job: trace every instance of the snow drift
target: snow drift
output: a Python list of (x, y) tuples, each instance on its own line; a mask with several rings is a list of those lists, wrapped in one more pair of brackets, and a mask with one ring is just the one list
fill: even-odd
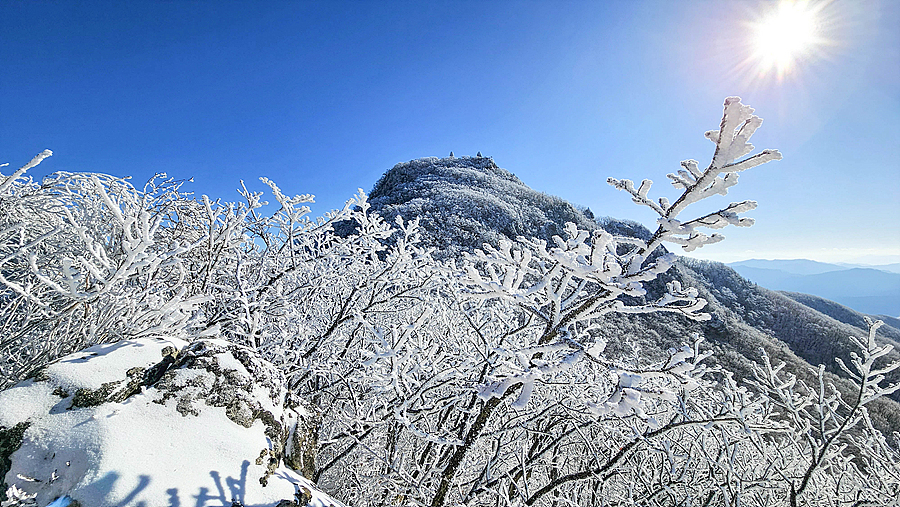
[(8, 450), (15, 449), (0, 466), (11, 492), (10, 505), (46, 505), (59, 499), (89, 507), (141, 505), (198, 505), (286, 506), (301, 505), (340, 505), (320, 492), (297, 470), (312, 458), (305, 434), (311, 414), (290, 400), (281, 373), (248, 348), (219, 340), (201, 340), (189, 344), (177, 339), (146, 338), (94, 346), (54, 362), (33, 377), (0, 394), (0, 430)]

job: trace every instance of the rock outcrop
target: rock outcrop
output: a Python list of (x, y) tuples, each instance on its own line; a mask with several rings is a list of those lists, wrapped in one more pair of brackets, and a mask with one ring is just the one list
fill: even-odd
[(314, 472), (314, 455), (317, 420), (315, 413), (289, 397), (282, 374), (250, 349), (222, 340), (200, 340), (189, 343), (173, 339), (139, 339), (95, 346), (52, 363), (31, 378), (0, 394), (0, 475), (9, 498), (4, 506), (76, 505), (93, 507), (134, 505), (259, 506), (340, 505), (315, 488), (309, 478)]

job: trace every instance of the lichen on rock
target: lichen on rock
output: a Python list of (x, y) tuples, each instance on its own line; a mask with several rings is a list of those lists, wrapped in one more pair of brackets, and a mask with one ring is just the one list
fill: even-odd
[(76, 390), (72, 402), (72, 408), (90, 407), (97, 406), (107, 402), (115, 389), (123, 381), (113, 381), (105, 383), (98, 389), (81, 388)]
[(26, 421), (9, 428), (0, 426), (0, 485), (2, 485), (2, 491), (6, 491), (8, 485), (2, 480), (9, 471), (12, 463), (10, 457), (21, 446), (22, 442), (23, 436), (30, 423)]

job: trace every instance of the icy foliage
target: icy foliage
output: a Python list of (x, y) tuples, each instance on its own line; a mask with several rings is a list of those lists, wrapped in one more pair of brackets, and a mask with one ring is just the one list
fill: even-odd
[[(244, 191), (241, 204), (186, 197), (170, 179), (138, 190), (121, 180), (97, 175), (58, 174), (37, 186), (19, 173), (3, 181), (0, 266), (3, 277), (3, 373), (14, 379), (76, 347), (162, 333), (197, 341), (214, 334), (255, 350), (280, 370), (320, 431), (296, 445), (300, 456), (315, 448), (315, 464), (305, 463), (316, 486), (349, 505), (846, 505), (864, 498), (885, 499), (897, 493), (896, 446), (875, 429), (866, 410), (895, 389), (881, 379), (897, 368), (874, 340), (853, 342), (857, 352), (843, 363), (859, 394), (855, 401), (828, 387), (829, 372), (818, 373), (821, 389), (806, 388), (763, 359), (751, 391), (742, 378), (716, 362), (697, 335), (656, 357), (619, 341), (623, 330), (608, 327), (612, 318), (640, 315), (705, 324), (710, 333), (727, 333), (723, 324), (703, 312), (707, 298), (668, 272), (675, 259), (660, 248), (664, 241), (695, 248), (718, 240), (696, 229), (749, 224), (738, 215), (752, 205), (740, 202), (699, 218), (683, 218), (691, 203), (722, 193), (736, 182), (736, 172), (779, 156), (773, 151), (750, 157), (749, 137), (761, 122), (736, 98), (728, 98), (719, 131), (706, 135), (717, 144), (712, 163), (704, 171), (689, 161), (673, 180), (684, 193), (673, 203), (648, 198), (650, 183), (613, 182), (661, 215), (653, 234), (610, 220), (597, 223), (567, 203), (547, 196), (541, 206), (516, 206), (515, 199), (534, 198), (533, 192), (485, 157), (418, 160), (394, 168), (376, 186), (373, 197), (390, 220), (375, 212), (362, 190), (341, 209), (320, 219), (309, 218), (310, 195), (290, 197), (266, 180), (280, 208), (270, 216), (261, 212), (262, 194)], [(468, 226), (461, 208), (487, 202), (484, 225), (469, 229), (478, 244), (462, 246), (467, 255), (438, 262), (423, 237), (450, 226), (456, 235)], [(479, 202), (467, 177), (499, 187), (509, 200), (485, 191)], [(47, 405), (14, 411), (26, 418)], [(386, 191), (402, 194), (392, 209)], [(707, 297), (738, 297), (724, 291)], [(429, 201), (438, 192), (450, 198)]]
[[(564, 237), (554, 236), (551, 246), (541, 239), (518, 238), (515, 248), (510, 241), (500, 240), (499, 249), (487, 244), (466, 257), (464, 284), (470, 295), (482, 299), (500, 299), (523, 308), (528, 317), (537, 319), (543, 328), (533, 345), (559, 344), (563, 349), (553, 352), (561, 359), (558, 367), (571, 363), (578, 348), (590, 346), (594, 336), (586, 331), (591, 323), (609, 313), (638, 313), (677, 312), (691, 319), (706, 320), (710, 316), (700, 311), (706, 304), (695, 289), (682, 287), (679, 281), (670, 282), (665, 293), (655, 301), (634, 303), (622, 297), (638, 298), (647, 295), (642, 283), (653, 280), (671, 267), (675, 256), (667, 253), (650, 261), (650, 257), (665, 240), (681, 244), (688, 250), (718, 240), (693, 231), (697, 225), (720, 228), (728, 224), (750, 225), (734, 218), (738, 212), (755, 207), (744, 204), (733, 204), (718, 212), (682, 223), (676, 219), (688, 205), (718, 193), (737, 180), (732, 177), (727, 184), (718, 174), (725, 172), (729, 175), (753, 165), (748, 162), (730, 163), (734, 158), (748, 153), (753, 147), (746, 142), (761, 121), (734, 96), (726, 99), (721, 131), (735, 134), (716, 136), (717, 145), (712, 164), (704, 171), (700, 171), (692, 160), (683, 164), (692, 170), (682, 178), (684, 192), (673, 206), (662, 200), (658, 205), (646, 196), (652, 182), (645, 179), (637, 190), (631, 181), (610, 179), (610, 183), (631, 193), (635, 202), (651, 207), (662, 216), (659, 227), (649, 240), (613, 235), (603, 230), (581, 230), (573, 223), (566, 224)], [(533, 376), (520, 377), (525, 383), (523, 393), (529, 393)], [(502, 395), (514, 383), (508, 379), (497, 385), (505, 387), (496, 396)], [(769, 160), (767, 155), (751, 157), (759, 164)], [(690, 184), (683, 178), (694, 177)]]
[(0, 196), (0, 300), (8, 307), (0, 324), (0, 351), (19, 346), (26, 349), (8, 355), (0, 368), (4, 386), (46, 361), (95, 343), (166, 333), (175, 336), (186, 336), (199, 306), (209, 299), (191, 292), (184, 282), (192, 278), (187, 258), (211, 241), (207, 231), (197, 229), (191, 221), (199, 206), (177, 194), (181, 182), (156, 178), (139, 191), (125, 180), (104, 175), (55, 173), (38, 185), (16, 172), (1, 185), (7, 193)]
[[(702, 297), (709, 301), (707, 308), (714, 317), (705, 333), (708, 342), (734, 349), (729, 354), (728, 368), (738, 374), (750, 377), (752, 369), (746, 358), (757, 360), (760, 346), (765, 346), (767, 352), (774, 360), (787, 362), (786, 368), (808, 383), (817, 382), (810, 365), (825, 364), (826, 377), (848, 397), (853, 391), (849, 376), (839, 367), (834, 358), (847, 358), (856, 349), (846, 337), (861, 334), (867, 327), (864, 315), (856, 314), (844, 322), (834, 319), (842, 316), (835, 313), (832, 318), (808, 306), (809, 295), (801, 303), (794, 300), (797, 295), (770, 291), (742, 278), (728, 266), (719, 263), (681, 258), (677, 264), (678, 277), (685, 283), (700, 288)], [(896, 392), (889, 397), (877, 399), (868, 407), (874, 424), (888, 435), (900, 430), (900, 408), (894, 400), (900, 400), (900, 392)], [(884, 324), (878, 331), (881, 344), (892, 344), (895, 349), (885, 356), (884, 361), (900, 361), (899, 347), (900, 331)], [(900, 372), (895, 371), (887, 375), (887, 382), (892, 383), (900, 381)], [(718, 361), (727, 360), (723, 352), (717, 352)]]
[(701, 246), (721, 241), (723, 237), (717, 234), (707, 235), (696, 229), (702, 227), (718, 230), (728, 225), (749, 226), (753, 224), (752, 219), (742, 218), (737, 214), (757, 208), (755, 201), (745, 201), (733, 203), (718, 211), (685, 221), (675, 218), (691, 204), (714, 195), (726, 195), (729, 188), (737, 184), (739, 172), (782, 157), (778, 150), (765, 150), (760, 153), (735, 162), (739, 158), (749, 154), (754, 148), (749, 139), (762, 123), (760, 118), (752, 114), (754, 109), (742, 104), (738, 97), (728, 97), (725, 102), (724, 112), (719, 130), (706, 132), (705, 136), (717, 145), (710, 165), (704, 170), (700, 169), (697, 160), (682, 161), (682, 170), (667, 175), (675, 188), (684, 189), (683, 194), (671, 205), (667, 198), (660, 198), (658, 203), (647, 197), (653, 181), (644, 180), (636, 190), (632, 181), (609, 178), (608, 183), (631, 194), (634, 202), (649, 207), (659, 214), (658, 228), (647, 245), (646, 251), (651, 252), (661, 243), (667, 241), (682, 245), (685, 251), (689, 252)]
[[(795, 452), (784, 454), (800, 456), (798, 464), (803, 473), (794, 475), (799, 478), (791, 483), (790, 502), (794, 506), (807, 489), (812, 487), (814, 494), (840, 497), (852, 488), (857, 498), (863, 497), (873, 504), (885, 505), (895, 500), (896, 489), (900, 484), (900, 454), (896, 447), (889, 447), (881, 433), (874, 429), (865, 405), (882, 396), (887, 396), (900, 389), (900, 384), (882, 385), (886, 375), (900, 368), (900, 361), (876, 365), (877, 361), (892, 350), (892, 345), (877, 345), (875, 338), (876, 331), (884, 323), (867, 318), (868, 332), (866, 339), (850, 338), (857, 351), (851, 352), (849, 366), (840, 358), (835, 358), (837, 365), (855, 381), (856, 391), (850, 399), (845, 399), (833, 384), (826, 381), (824, 364), (819, 366), (815, 385), (810, 386), (792, 374), (783, 372), (784, 363), (774, 366), (763, 352), (763, 365), (757, 367), (750, 385), (757, 387), (781, 414), (781, 418), (791, 428), (779, 442), (782, 447), (795, 447)], [(853, 476), (858, 467), (871, 473), (856, 477), (857, 483), (850, 487), (844, 483), (844, 476)], [(861, 463), (854, 463), (853, 457), (845, 454), (847, 447), (851, 445), (866, 451), (859, 456)], [(832, 468), (832, 474), (816, 474), (820, 468)], [(774, 455), (767, 458), (774, 462), (778, 459)], [(859, 432), (850, 432), (856, 426), (860, 427)]]

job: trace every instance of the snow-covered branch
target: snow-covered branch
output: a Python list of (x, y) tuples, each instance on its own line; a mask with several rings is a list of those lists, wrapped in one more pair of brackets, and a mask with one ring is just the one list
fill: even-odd
[(609, 178), (608, 182), (613, 186), (630, 194), (636, 203), (648, 206), (659, 214), (658, 228), (651, 238), (637, 254), (643, 257), (650, 255), (662, 243), (671, 242), (681, 245), (688, 252), (705, 245), (723, 240), (722, 236), (714, 234), (709, 236), (697, 231), (698, 227), (718, 229), (730, 224), (743, 227), (752, 225), (753, 220), (738, 217), (739, 213), (755, 209), (756, 203), (752, 201), (734, 203), (713, 213), (695, 219), (681, 220), (676, 219), (689, 205), (716, 195), (726, 195), (729, 188), (737, 184), (739, 172), (783, 157), (777, 150), (766, 150), (735, 162), (755, 149), (748, 141), (762, 123), (762, 119), (752, 114), (755, 110), (741, 103), (740, 97), (728, 97), (725, 101), (723, 116), (718, 130), (705, 132), (705, 136), (717, 145), (712, 160), (706, 170), (700, 170), (697, 160), (686, 160), (681, 163), (682, 169), (667, 175), (675, 188), (683, 189), (683, 193), (670, 205), (668, 198), (659, 198), (659, 205), (647, 196), (652, 181), (645, 179), (637, 190), (631, 181)]
[[(181, 193), (180, 182), (161, 175), (139, 190), (120, 177), (56, 172), (37, 185), (24, 175), (46, 152), (0, 183), (0, 376), (7, 385), (66, 353), (91, 344), (149, 335), (221, 338), (252, 347), (284, 374), (292, 393), (314, 416), (318, 433), (305, 451), (316, 455), (307, 473), (317, 486), (351, 505), (548, 505), (852, 505), (866, 500), (887, 503), (900, 491), (897, 445), (875, 429), (865, 406), (900, 389), (884, 380), (900, 368), (876, 338), (879, 323), (870, 321), (868, 337), (851, 340), (857, 351), (836, 364), (856, 388), (841, 394), (825, 369), (791, 373), (765, 355), (749, 381), (717, 364), (712, 351), (730, 353), (718, 344), (707, 347), (697, 334), (680, 347), (647, 351), (612, 330), (615, 314), (672, 314), (691, 324), (708, 319), (700, 292), (668, 274), (676, 256), (657, 248), (666, 241), (691, 250), (723, 239), (700, 230), (752, 225), (742, 214), (755, 208), (755, 201), (734, 202), (706, 215), (680, 216), (690, 204), (728, 192), (740, 171), (781, 157), (776, 150), (753, 155), (749, 139), (762, 122), (739, 99), (728, 97), (719, 130), (705, 134), (717, 147), (706, 170), (690, 159), (668, 178), (683, 194), (675, 200), (650, 198), (651, 181), (609, 180), (659, 217), (655, 234), (633, 237), (569, 225), (548, 241), (527, 237), (487, 244), (457, 259), (439, 263), (421, 237), (427, 217), (381, 218), (362, 189), (339, 210), (311, 218), (312, 195), (289, 196), (265, 177), (276, 210), (266, 213), (264, 194), (241, 186), (239, 203)], [(28, 502), (20, 489), (9, 489), (10, 501)]]

